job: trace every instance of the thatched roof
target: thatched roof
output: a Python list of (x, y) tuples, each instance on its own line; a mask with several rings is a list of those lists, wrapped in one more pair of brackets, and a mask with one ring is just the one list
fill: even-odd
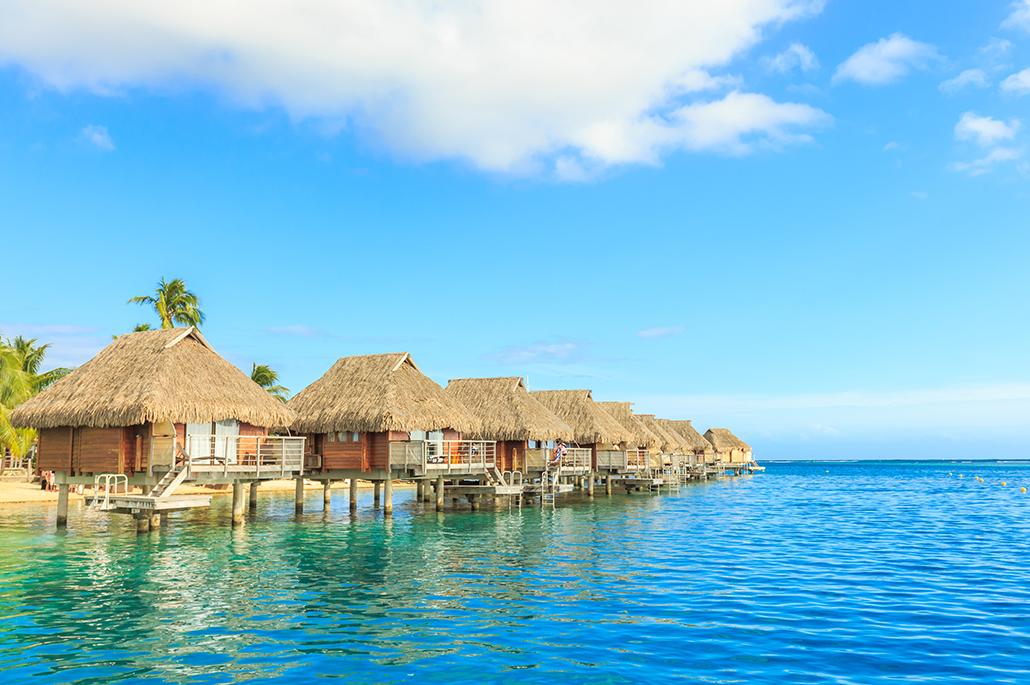
[(572, 440), (574, 435), (572, 428), (540, 402), (532, 397), (519, 377), (471, 378), (450, 380), (445, 391), (467, 407), (481, 423), (481, 429), (474, 434), (477, 438), (491, 440)]
[(287, 405), (298, 414), (292, 428), (299, 432), (324, 433), (336, 431), (378, 432), (395, 431), (431, 431), (447, 428), (466, 433), (479, 427), (478, 422), (468, 410), (450, 396), (436, 383), (422, 373), (407, 353), (342, 357), (321, 377), (295, 396)]
[(654, 434), (634, 416), (629, 402), (598, 402), (597, 404), (618, 422), (635, 437), (631, 446), (650, 448), (658, 447), (663, 441)]
[(659, 438), (661, 442), (658, 447), (665, 453), (686, 453), (687, 446), (682, 438), (674, 432), (671, 432), (661, 425), (658, 419), (653, 414), (635, 414), (636, 417), (654, 434)]
[(719, 452), (726, 452), (732, 449), (748, 450), (752, 449), (749, 445), (735, 435), (729, 430), (725, 428), (711, 428), (703, 435), (715, 448)]
[(714, 452), (714, 448), (712, 444), (701, 435), (692, 425), (691, 420), (675, 420), (659, 419), (659, 423), (674, 431), (684, 439), (690, 447), (690, 452), (697, 454), (710, 453)]
[(52, 386), (18, 407), (11, 415), (12, 422), (20, 426), (40, 428), (69, 427), (115, 427), (162, 421), (185, 423), (232, 419), (264, 427), (286, 427), (294, 420), (293, 412), (230, 363), (218, 355), (195, 328), (138, 332), (120, 336), (89, 361)]
[(592, 444), (615, 445), (622, 443), (634, 443), (635, 436), (593, 401), (591, 390), (557, 390), (553, 391), (536, 391), (529, 393), (573, 429), (573, 440), (580, 445)]

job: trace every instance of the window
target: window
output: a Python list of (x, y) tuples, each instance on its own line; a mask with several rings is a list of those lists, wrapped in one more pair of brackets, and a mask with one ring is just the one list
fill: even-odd
[(431, 441), (443, 441), (444, 437), (443, 431), (433, 431), (428, 434), (427, 439)]
[(528, 448), (530, 449), (534, 449), (538, 448), (538, 441), (534, 440), (529, 440), (528, 443)]
[(355, 443), (359, 442), (360, 440), (360, 434), (357, 432), (353, 432), (351, 435), (351, 441)]
[(426, 435), (425, 431), (411, 431), (408, 438), (412, 441), (421, 441), (426, 439)]

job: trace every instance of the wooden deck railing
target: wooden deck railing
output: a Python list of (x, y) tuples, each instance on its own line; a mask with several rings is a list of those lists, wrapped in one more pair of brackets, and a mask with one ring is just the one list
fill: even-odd
[(190, 471), (229, 474), (243, 474), (268, 477), (283, 476), (304, 471), (304, 437), (287, 436), (187, 435), (184, 453)]
[(390, 446), (390, 464), (392, 468), (417, 469), (425, 473), (438, 473), (443, 474), (451, 472), (461, 473), (484, 472), (496, 466), (496, 441), (450, 440), (442, 440), (436, 441), (424, 440), (422, 441), (391, 441)]

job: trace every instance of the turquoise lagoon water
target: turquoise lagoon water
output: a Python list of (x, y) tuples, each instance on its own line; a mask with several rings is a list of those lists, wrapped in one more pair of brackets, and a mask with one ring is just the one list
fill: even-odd
[(211, 510), (178, 515), (161, 532), (137, 537), (125, 519), (73, 511), (67, 533), (53, 532), (54, 508), (18, 507), (0, 510), (0, 682), (77, 683), (138, 682), (199, 683), (295, 681), (335, 678), (356, 682), (628, 682), (641, 680), (727, 683), (1030, 682), (1030, 497), (1017, 489), (1030, 483), (1030, 467), (1022, 464), (886, 463), (771, 464), (765, 474), (685, 487), (679, 493), (571, 499), (554, 510), (424, 512), (402, 491), (392, 521), (371, 510), (369, 495), (353, 519), (341, 491), (323, 513), (320, 493), (310, 496), (304, 516), (294, 518), (291, 494), (264, 494), (256, 518), (240, 530), (228, 527), (228, 501), (219, 497)]

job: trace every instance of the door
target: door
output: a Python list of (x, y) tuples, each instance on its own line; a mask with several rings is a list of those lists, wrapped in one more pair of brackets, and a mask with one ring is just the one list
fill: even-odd
[(213, 442), (212, 438), (213, 434), (212, 425), (209, 421), (201, 423), (188, 423), (186, 429), (186, 436), (187, 450), (192, 460), (205, 460), (210, 461), (213, 455)]
[(152, 431), (150, 441), (150, 463), (151, 471), (154, 467), (173, 468), (175, 453), (175, 429), (174, 424), (168, 421), (152, 423)]
[(215, 458), (218, 463), (238, 464), (238, 448), (240, 429), (238, 421), (232, 419), (215, 422)]

